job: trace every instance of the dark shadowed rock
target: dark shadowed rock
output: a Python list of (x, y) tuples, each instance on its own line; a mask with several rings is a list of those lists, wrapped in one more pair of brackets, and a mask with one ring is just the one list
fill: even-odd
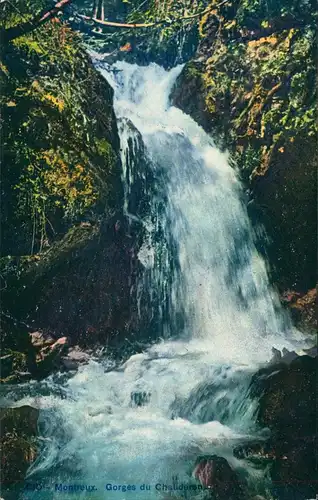
[(35, 460), (37, 453), (37, 446), (36, 442), (37, 430), (37, 424), (39, 413), (38, 409), (28, 406), (24, 406), (16, 408), (0, 408), (1, 434), (1, 481), (3, 494), (8, 489), (10, 489), (24, 480), (27, 470), (31, 463)]
[(304, 348), (304, 352), (307, 353), (305, 354), (313, 358), (316, 358), (318, 356), (318, 352), (317, 347), (311, 347), (313, 348), (305, 349)]
[(36, 361), (36, 350), (32, 344), (31, 339), (29, 335), (28, 328), (25, 324), (17, 321), (10, 316), (5, 314), (2, 311), (0, 318), (0, 337), (2, 354), (0, 362), (1, 362), (1, 383), (8, 382), (14, 383), (21, 381), (20, 373), (27, 373), (31, 374), (35, 373), (37, 368)]
[(143, 391), (145, 392), (135, 392), (131, 393), (131, 406), (143, 406), (149, 403), (151, 397), (151, 393), (147, 392)]
[(283, 348), (282, 353), (282, 362), (284, 362), (288, 364), (290, 363), (298, 357), (298, 354), (294, 351), (289, 351), (285, 348)]
[(275, 364), (280, 362), (282, 357), (282, 356), (281, 352), (277, 349), (273, 347), (272, 348), (272, 352), (273, 356), (270, 362)]
[(258, 416), (258, 420), (261, 425), (269, 428), (278, 435), (292, 436), (296, 432), (298, 436), (305, 436), (314, 432), (316, 424), (316, 408), (313, 404), (313, 398), (316, 393), (316, 380), (317, 366), (316, 359), (309, 356), (299, 356), (288, 364), (280, 364), (261, 369), (253, 378), (252, 383), (252, 394), (260, 396), (260, 402)]
[[(284, 364), (283, 357), (280, 364), (269, 366), (260, 370), (253, 378), (251, 386), (251, 392), (253, 396), (259, 398), (259, 409), (257, 419), (260, 425), (269, 428), (271, 432), (271, 436), (266, 446), (271, 456), (270, 474), (273, 482), (273, 491), (279, 500), (288, 500), (293, 497), (299, 500), (305, 500), (314, 496), (316, 486), (317, 440), (316, 432), (317, 428), (316, 386), (317, 380), (317, 359), (309, 356), (299, 356)], [(284, 353), (290, 355), (294, 357), (293, 353)]]

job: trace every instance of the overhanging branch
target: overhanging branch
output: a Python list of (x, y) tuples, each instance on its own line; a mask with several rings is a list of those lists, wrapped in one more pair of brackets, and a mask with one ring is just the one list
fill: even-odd
[(146, 28), (154, 27), (160, 25), (170, 25), (182, 21), (186, 21), (203, 16), (209, 12), (218, 8), (230, 0), (224, 0), (217, 5), (204, 10), (192, 15), (188, 16), (184, 16), (176, 18), (162, 20), (150, 23), (121, 23), (98, 19), (96, 17), (92, 17), (79, 14), (76, 15), (85, 21), (92, 22), (97, 25), (101, 26), (127, 29)]
[(47, 11), (43, 12), (29, 21), (2, 31), (1, 35), (1, 39), (3, 43), (9, 42), (20, 36), (24, 35), (32, 31), (41, 25), (45, 23), (55, 16), (60, 11), (72, 3), (72, 0), (61, 0), (57, 2), (53, 8)]

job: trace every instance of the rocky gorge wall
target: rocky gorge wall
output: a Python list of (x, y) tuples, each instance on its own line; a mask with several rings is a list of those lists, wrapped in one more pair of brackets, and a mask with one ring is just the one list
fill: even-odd
[[(54, 18), (43, 27), (2, 45), (0, 68), (1, 78), (1, 105), (2, 109), (1, 152), (2, 173), (1, 304), (2, 380), (14, 382), (47, 375), (54, 366), (57, 357), (69, 347), (76, 344), (84, 348), (121, 345), (126, 335), (137, 329), (135, 307), (130, 293), (136, 276), (140, 270), (131, 248), (137, 243), (139, 227), (129, 225), (123, 214), (123, 192), (118, 130), (113, 108), (113, 90), (94, 67), (82, 44), (80, 37), (58, 18)], [(15, 10), (6, 5), (6, 11), (1, 19), (2, 28), (22, 22)], [(22, 15), (29, 16), (32, 9), (21, 1), (18, 7)], [(43, 345), (35, 345), (31, 333), (38, 331)], [(56, 340), (67, 337), (64, 343), (56, 344)]]
[[(74, 33), (63, 23), (56, 19), (37, 32), (20, 38), (2, 49), (1, 63), (2, 117), (8, 127), (2, 131), (2, 238), (1, 275), (2, 281), (1, 378), (8, 384), (47, 376), (54, 370), (73, 368), (89, 359), (87, 352), (99, 346), (121, 350), (141, 328), (130, 290), (140, 270), (135, 256), (140, 239), (140, 228), (128, 224), (122, 212), (123, 198), (117, 127), (113, 111), (111, 89), (94, 68)], [(252, 197), (251, 216), (262, 217), (272, 241), (270, 260), (275, 266), (274, 279), (296, 319), (309, 331), (314, 325), (314, 277), (315, 223), (313, 209), (315, 192), (314, 159), (316, 152), (314, 123), (312, 5), (305, 2), (297, 14), (301, 26), (288, 16), (283, 25), (279, 11), (259, 9), (260, 1), (227, 3), (206, 15), (201, 21), (201, 39), (196, 58), (186, 65), (172, 96), (174, 102), (193, 117), (225, 147), (229, 147)], [(317, 372), (315, 355), (298, 357), (293, 352), (292, 361), (282, 358), (257, 372), (250, 387), (259, 402), (258, 424), (271, 430), (271, 436), (266, 443), (255, 443), (255, 447), (235, 450), (236, 458), (267, 466), (274, 486), (271, 497), (281, 500), (313, 498), (315, 493), (314, 467), (317, 457), (314, 399)], [(1, 410), (0, 418), (3, 429), (2, 482), (23, 482), (27, 469), (38, 454), (38, 409), (25, 407)], [(199, 478), (210, 470), (211, 477), (205, 478), (219, 500), (250, 498), (237, 484), (237, 477), (223, 458), (213, 456), (204, 460), (203, 474), (197, 471)], [(140, 170), (139, 186), (133, 194), (130, 211), (141, 214), (147, 209), (140, 197), (144, 172)], [(266, 498), (252, 495), (254, 500)], [(278, 1), (277, 10), (284, 4)]]
[[(27, 373), (43, 359), (30, 343), (29, 333), (39, 330), (54, 341), (66, 336), (71, 344), (87, 348), (98, 345), (123, 345), (125, 337), (140, 331), (132, 290), (141, 268), (136, 257), (141, 228), (131, 226), (123, 215), (123, 192), (117, 126), (112, 105), (112, 89), (96, 70), (84, 50), (80, 37), (57, 17), (44, 26), (3, 46), (1, 58), (2, 100), (2, 118), (8, 125), (2, 132), (2, 227), (1, 256), (3, 341), (6, 379), (10, 373)], [(289, 307), (296, 322), (307, 332), (315, 331), (315, 288), (316, 220), (314, 208), (316, 196), (315, 163), (317, 158), (315, 112), (315, 39), (314, 35), (315, 7), (311, 2), (268, 3), (266, 9), (260, 0), (253, 2), (202, 3), (208, 7), (204, 15), (192, 18), (188, 32), (191, 42), (199, 37), (197, 53), (185, 66), (172, 93), (172, 102), (188, 113), (214, 137), (222, 148), (229, 148), (250, 196), (249, 210), (252, 218), (264, 224), (270, 239), (268, 252), (273, 282), (278, 286), (284, 304)], [(121, 53), (129, 61), (142, 60), (143, 45), (146, 35), (134, 33), (121, 39), (134, 41), (134, 50)], [(169, 2), (159, 15), (180, 18), (185, 15), (184, 5)], [(179, 38), (180, 21), (163, 27), (159, 40)], [(8, 5), (6, 15), (0, 22), (6, 27), (21, 21)], [(138, 198), (143, 190), (138, 179), (133, 194), (137, 210), (147, 202)], [(147, 58), (160, 62), (164, 51), (147, 53)], [(24, 16), (30, 15), (30, 6), (20, 1), (19, 8)], [(155, 10), (140, 13), (148, 20), (159, 13)], [(145, 161), (141, 158), (135, 171), (146, 169)], [(198, 33), (193, 39), (194, 21), (199, 23)], [(113, 261), (119, 262), (120, 271), (114, 269)]]
[[(261, 2), (240, 2), (235, 0), (230, 2), (210, 2), (207, 12), (200, 22), (200, 41), (196, 55), (185, 66), (172, 93), (172, 102), (190, 115), (210, 133), (222, 148), (228, 148), (244, 182), (250, 198), (249, 209), (251, 217), (264, 225), (270, 240), (267, 250), (273, 281), (284, 296), (284, 302), (292, 306), (303, 295), (311, 316), (314, 309), (316, 274), (316, 244), (317, 226), (315, 205), (316, 201), (317, 132), (316, 121), (316, 69), (315, 65), (316, 43), (314, 23), (317, 15), (314, 2)], [(291, 307), (296, 322), (300, 319), (301, 311)], [(311, 329), (316, 327), (312, 321)]]

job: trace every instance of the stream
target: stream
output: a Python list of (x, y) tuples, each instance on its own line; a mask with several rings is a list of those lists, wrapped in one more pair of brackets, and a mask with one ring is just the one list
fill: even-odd
[[(15, 404), (30, 404), (41, 408), (39, 425), (43, 450), (31, 468), (26, 483), (41, 483), (40, 491), (23, 492), (20, 498), (86, 498), (112, 500), (148, 500), (170, 498), (203, 499), (205, 494), (192, 474), (198, 455), (214, 454), (225, 457), (234, 468), (243, 468), (246, 480), (255, 483), (263, 481), (264, 472), (234, 458), (232, 449), (238, 444), (261, 438), (266, 434), (256, 424), (257, 402), (249, 397), (250, 379), (259, 366), (271, 359), (271, 347), (293, 349), (297, 334), (269, 282), (266, 263), (255, 247), (255, 233), (248, 217), (243, 187), (227, 153), (220, 152), (210, 137), (188, 116), (169, 104), (169, 95), (182, 66), (167, 71), (153, 63), (145, 68), (121, 62), (110, 67), (97, 61), (98, 69), (114, 88), (116, 113), (121, 142), (126, 217), (133, 222), (137, 219), (143, 228), (143, 242), (137, 257), (145, 269), (136, 292), (140, 297), (140, 315), (145, 305), (150, 308), (158, 326), (157, 341), (143, 353), (133, 355), (120, 366), (115, 366), (108, 360), (92, 361), (67, 380), (52, 377), (41, 383), (42, 392), (36, 395), (32, 391)], [(136, 177), (150, 201), (143, 211), (133, 209), (132, 197), (136, 194)], [(138, 158), (130, 158), (141, 139), (148, 165), (138, 172)], [(179, 487), (176, 491), (167, 487), (174, 484)]]

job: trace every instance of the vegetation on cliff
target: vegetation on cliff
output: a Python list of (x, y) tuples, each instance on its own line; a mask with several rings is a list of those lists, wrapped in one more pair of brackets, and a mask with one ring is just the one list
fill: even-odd
[(198, 41), (198, 20), (208, 4), (207, 0), (170, 0), (162, 2), (157, 0), (140, 1), (134, 0), (127, 2), (123, 0), (77, 0), (74, 4), (72, 23), (73, 27), (82, 31), (89, 46), (101, 51), (107, 61), (123, 58), (128, 61), (140, 64), (146, 64), (150, 62), (156, 62), (165, 67), (171, 67), (187, 59), (194, 54)]
[(252, 191), (255, 203), (272, 240), (271, 261), (275, 265), (274, 278), (281, 290), (294, 289), (304, 292), (315, 285), (315, 247), (316, 221), (314, 208), (316, 195), (315, 180), (317, 154), (316, 85), (316, 68), (315, 64), (316, 44), (315, 27), (317, 12), (314, 3), (306, 0), (273, 2), (232, 0), (221, 4), (214, 0), (210, 4), (210, 9), (200, 21), (200, 44), (196, 57), (187, 64), (178, 82), (173, 95), (174, 102), (191, 115), (218, 139), (220, 145), (229, 148), (244, 180)]
[[(112, 176), (116, 167), (115, 153), (111, 143), (116, 147), (111, 105), (112, 95), (111, 91), (94, 69), (87, 56), (81, 48), (79, 37), (65, 24), (55, 18), (44, 26), (3, 46), (1, 62), (1, 89), (2, 123), (6, 124), (2, 131), (2, 205), (4, 213), (2, 224), (2, 254), (7, 255), (32, 255), (44, 249), (59, 234), (63, 234), (70, 225), (93, 212), (102, 212), (113, 194)], [(19, 22), (19, 17), (13, 9), (12, 17), (7, 14), (4, 22), (5, 26)]]
[[(2, 312), (7, 315), (3, 318), (2, 345), (8, 363), (13, 363), (13, 371), (32, 371), (31, 352), (27, 326), (20, 321), (31, 321), (30, 312), (37, 310), (44, 290), (56, 281), (57, 263), (80, 253), (88, 239), (86, 235), (96, 232), (105, 218), (120, 210), (122, 195), (118, 154), (119, 143), (112, 103), (113, 92), (109, 85), (95, 69), (82, 47), (80, 37), (63, 22), (55, 17), (44, 25), (24, 35), (2, 44), (0, 67), (1, 79), (1, 165), (2, 237), (1, 246)], [(44, 2), (26, 2), (18, 0), (13, 4), (7, 2), (1, 12), (1, 30), (17, 26), (29, 19), (44, 6)], [(76, 280), (76, 270), (70, 266), (64, 270), (65, 281)], [(42, 275), (41, 281), (34, 278)], [(61, 287), (58, 292), (64, 297)]]

